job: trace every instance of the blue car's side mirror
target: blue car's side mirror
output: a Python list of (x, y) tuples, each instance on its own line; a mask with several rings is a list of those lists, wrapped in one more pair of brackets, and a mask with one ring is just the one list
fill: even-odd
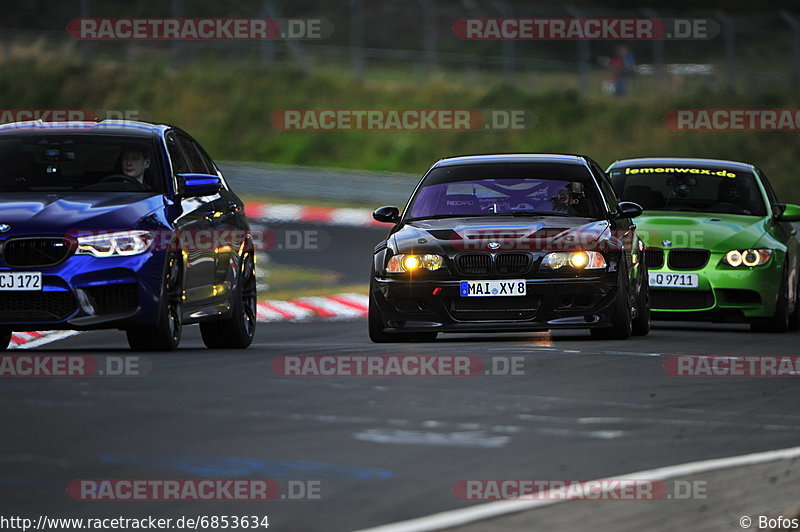
[(219, 192), (223, 186), (221, 180), (217, 175), (203, 174), (177, 174), (180, 195), (186, 197), (196, 197), (213, 195)]

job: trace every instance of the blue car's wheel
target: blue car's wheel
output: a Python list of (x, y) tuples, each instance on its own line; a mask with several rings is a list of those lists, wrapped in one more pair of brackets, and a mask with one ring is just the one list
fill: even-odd
[(183, 293), (182, 276), (182, 263), (176, 254), (170, 254), (167, 258), (162, 286), (161, 305), (158, 320), (155, 327), (131, 329), (126, 331), (128, 342), (133, 351), (171, 351), (177, 349), (181, 339), (182, 331), (182, 297)]
[(242, 258), (239, 285), (232, 301), (232, 310), (230, 316), (224, 320), (201, 323), (200, 328), (204, 344), (209, 348), (222, 349), (243, 349), (249, 347), (252, 342), (255, 332), (257, 320), (257, 296), (255, 263), (253, 250), (247, 250)]

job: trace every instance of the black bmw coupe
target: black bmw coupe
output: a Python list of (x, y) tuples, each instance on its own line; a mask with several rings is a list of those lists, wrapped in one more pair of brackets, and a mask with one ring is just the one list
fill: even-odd
[(606, 174), (591, 158), (579, 155), (523, 154), (456, 157), (439, 160), (421, 179), (402, 214), (396, 206), (381, 207), (372, 214), (377, 221), (394, 224), (388, 236), (374, 249), (369, 302), (369, 332), (372, 342), (433, 341), (439, 332), (506, 332), (590, 328), (593, 338), (618, 339), (647, 334), (650, 327), (648, 280), (642, 245), (631, 220), (643, 211), (637, 203), (619, 202)]

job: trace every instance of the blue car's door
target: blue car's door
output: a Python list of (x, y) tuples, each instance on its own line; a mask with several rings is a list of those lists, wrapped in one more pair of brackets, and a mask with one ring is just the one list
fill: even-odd
[[(214, 264), (213, 227), (215, 210), (214, 203), (217, 196), (189, 197), (181, 196), (179, 200), (181, 204), (181, 213), (175, 221), (178, 237), (177, 241), (184, 258), (184, 307), (186, 311), (209, 303), (214, 294), (213, 274)], [(182, 148), (174, 132), (169, 132), (166, 136), (167, 145), (172, 163), (173, 174), (190, 173), (206, 173), (192, 166), (191, 161)]]

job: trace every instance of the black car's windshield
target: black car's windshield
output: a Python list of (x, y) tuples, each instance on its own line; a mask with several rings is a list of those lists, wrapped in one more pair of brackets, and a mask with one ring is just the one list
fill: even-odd
[(609, 170), (613, 185), (622, 200), (638, 203), (645, 210), (690, 212), (704, 212), (724, 214), (740, 214), (758, 216), (766, 215), (765, 204), (755, 176), (749, 171), (708, 167), (660, 166), (618, 167)]
[(142, 137), (106, 136), (79, 134), (20, 134), (0, 137), (0, 192), (67, 192), (71, 191), (124, 192), (137, 192), (150, 193), (163, 191), (163, 184), (152, 141)]
[(492, 216), (503, 215), (600, 217), (601, 210), (597, 192), (588, 169), (572, 164), (543, 163), (537, 164), (502, 163), (498, 164), (477, 164), (435, 168), (428, 175), (413, 199), (408, 212), (408, 220), (462, 216)]

